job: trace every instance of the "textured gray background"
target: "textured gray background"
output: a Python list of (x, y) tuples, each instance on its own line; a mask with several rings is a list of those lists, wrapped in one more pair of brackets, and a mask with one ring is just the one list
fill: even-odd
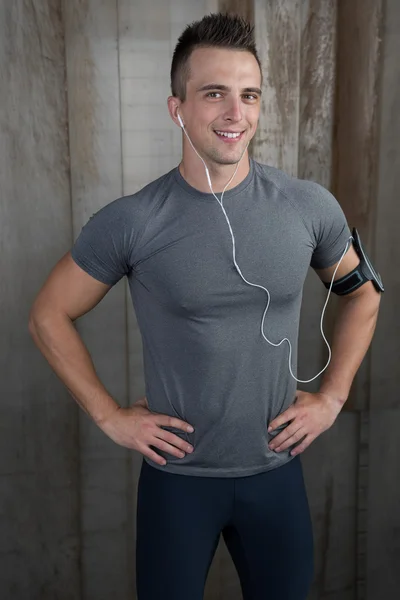
[[(265, 95), (258, 134), (251, 147), (254, 158), (319, 182), (335, 191), (352, 225), (358, 226), (387, 286), (373, 347), (363, 364), (346, 407), (332, 429), (318, 439), (303, 456), (315, 532), (316, 574), (310, 600), (377, 600), (397, 597), (400, 581), (400, 441), (400, 400), (397, 388), (400, 334), (398, 307), (400, 253), (396, 236), (400, 213), (397, 197), (400, 181), (400, 4), (395, 0), (355, 0), (350, 3), (325, 0), (71, 0), (0, 0), (0, 445), (0, 591), (4, 600), (122, 600), (134, 598), (135, 572), (134, 561), (136, 489), (141, 456), (116, 446), (79, 410), (32, 343), (27, 328), (29, 308), (52, 266), (69, 248), (84, 222), (99, 208), (122, 194), (133, 193), (180, 162), (181, 134), (167, 113), (170, 62), (175, 41), (186, 24), (217, 8), (238, 11), (255, 21), (257, 41), (264, 69)], [(103, 381), (119, 402), (128, 406), (144, 392), (140, 340), (134, 313), (127, 298), (125, 281), (120, 283), (78, 325)], [(300, 345), (300, 378), (309, 378), (326, 359), (319, 333), (319, 316), (325, 293), (314, 273), (310, 273), (305, 288)], [(240, 600), (238, 577), (222, 542), (211, 566), (205, 600)], [(334, 302), (327, 318), (327, 330), (332, 330)]]

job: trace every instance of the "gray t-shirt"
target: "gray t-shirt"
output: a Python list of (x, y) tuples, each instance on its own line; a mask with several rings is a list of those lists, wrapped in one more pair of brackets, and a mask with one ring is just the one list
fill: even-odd
[[(287, 342), (275, 349), (261, 335), (261, 321), (268, 299), (264, 290), (246, 285), (233, 265), (231, 236), (222, 209), (212, 194), (198, 191), (186, 182), (177, 167), (134, 194), (117, 199), (96, 213), (83, 228), (72, 250), (72, 256), (78, 265), (97, 280), (113, 286), (126, 274), (142, 338), (147, 401), (152, 411), (178, 417), (194, 425), (195, 433), (187, 434), (180, 430), (171, 430), (194, 445), (194, 452), (181, 459), (157, 450), (168, 462), (163, 467), (146, 458), (153, 467), (172, 473), (213, 477), (248, 476), (275, 468), (291, 460), (290, 449), (277, 454), (267, 448), (272, 436), (267, 431), (268, 423), (294, 401), (296, 382), (289, 374)], [(250, 160), (250, 173), (240, 184), (225, 193), (223, 200), (236, 240), (236, 259), (245, 279), (268, 288), (271, 299), (264, 326), (264, 334), (275, 343), (288, 336), (293, 345), (292, 368), (296, 375), (298, 333), (303, 284), (309, 267), (326, 268), (340, 260), (350, 234), (345, 217), (338, 203), (328, 191), (316, 183), (293, 178), (276, 169)]]

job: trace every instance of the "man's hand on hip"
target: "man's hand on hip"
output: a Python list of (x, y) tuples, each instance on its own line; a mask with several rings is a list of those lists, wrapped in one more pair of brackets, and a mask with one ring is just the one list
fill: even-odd
[(323, 393), (310, 393), (301, 391), (297, 391), (295, 401), (287, 410), (277, 417), (269, 424), (268, 431), (269, 433), (286, 423), (290, 424), (270, 442), (269, 448), (278, 452), (286, 449), (301, 441), (290, 453), (293, 456), (301, 453), (322, 433), (333, 425), (342, 406), (336, 399)]
[(136, 450), (156, 463), (166, 465), (166, 460), (150, 448), (150, 445), (179, 458), (183, 458), (185, 454), (193, 452), (193, 447), (178, 436), (161, 428), (161, 426), (174, 428), (187, 432), (193, 432), (191, 425), (177, 418), (162, 414), (151, 412), (148, 408), (147, 400), (144, 396), (131, 407), (125, 408), (120, 407), (103, 422), (99, 426), (106, 435), (119, 445)]

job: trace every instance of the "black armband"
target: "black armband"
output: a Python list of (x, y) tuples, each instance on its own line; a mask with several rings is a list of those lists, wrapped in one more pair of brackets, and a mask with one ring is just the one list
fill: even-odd
[[(354, 291), (369, 281), (371, 281), (378, 292), (384, 292), (384, 286), (381, 278), (372, 265), (370, 260), (366, 254), (361, 242), (360, 237), (356, 228), (353, 228), (352, 235), (354, 248), (360, 260), (360, 264), (348, 274), (335, 281), (332, 286), (332, 292), (338, 295), (345, 295)], [(323, 282), (325, 286), (328, 290), (330, 287), (330, 283)]]

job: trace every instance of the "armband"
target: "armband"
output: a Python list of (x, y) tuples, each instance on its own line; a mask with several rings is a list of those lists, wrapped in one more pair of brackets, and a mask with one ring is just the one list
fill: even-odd
[[(379, 274), (374, 268), (363, 247), (357, 229), (353, 228), (352, 234), (353, 242), (353, 246), (360, 260), (360, 262), (358, 266), (346, 275), (335, 281), (332, 286), (332, 292), (338, 295), (346, 295), (354, 291), (369, 281), (371, 281), (377, 291), (382, 293), (384, 292), (384, 288), (382, 280)], [(330, 283), (323, 282), (325, 286), (328, 290), (330, 287)]]

